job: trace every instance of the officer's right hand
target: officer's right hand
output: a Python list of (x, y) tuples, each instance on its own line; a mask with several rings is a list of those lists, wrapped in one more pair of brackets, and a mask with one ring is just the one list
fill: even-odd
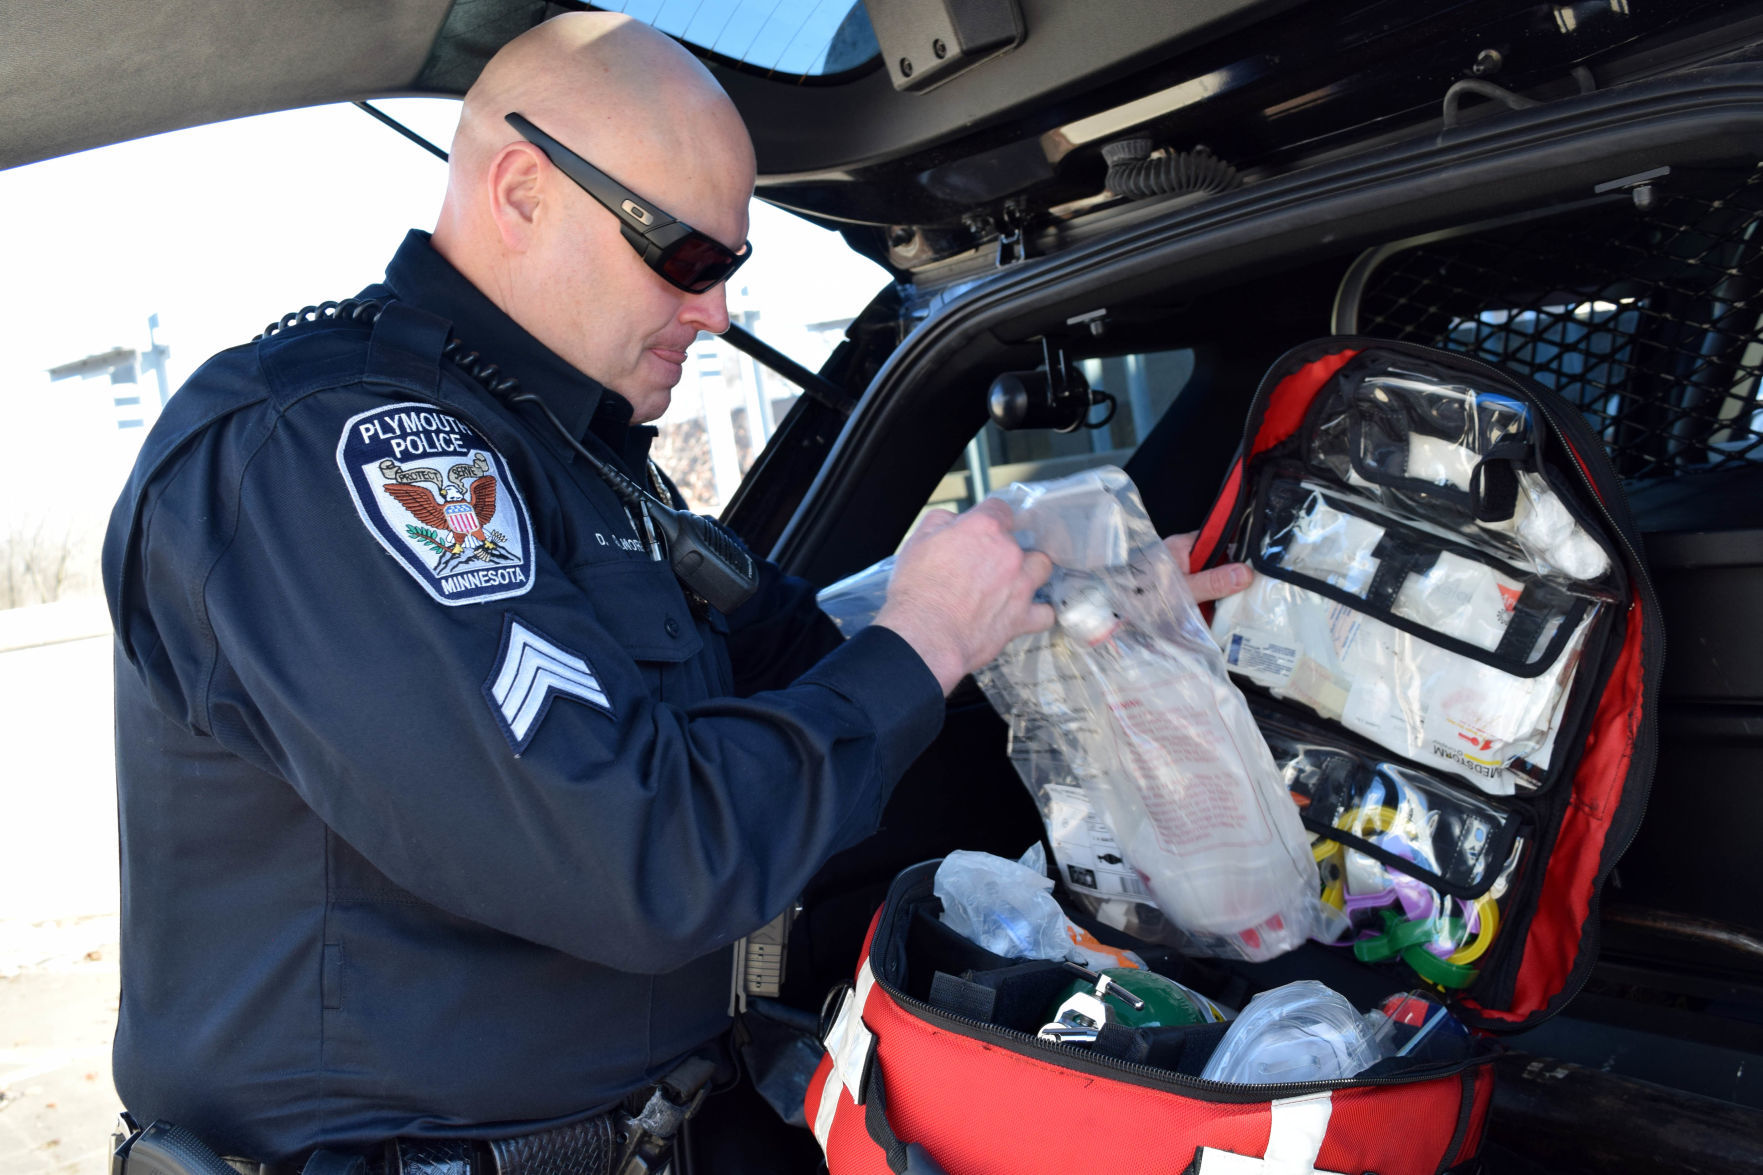
[(1033, 593), (1049, 578), (1053, 565), (1045, 553), (1021, 550), (1012, 534), (1013, 510), (1002, 502), (991, 498), (959, 516), (940, 510), (928, 514), (897, 555), (885, 602), (874, 622), (897, 633), (920, 654), (947, 694), (965, 675), (991, 662), (1009, 641), (1022, 634), (1050, 629), (1055, 619), (1051, 606), (1033, 602)]

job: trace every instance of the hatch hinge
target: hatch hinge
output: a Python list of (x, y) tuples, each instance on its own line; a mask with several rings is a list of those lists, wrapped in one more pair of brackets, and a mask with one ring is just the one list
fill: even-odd
[(1029, 259), (1029, 249), (1026, 231), (1029, 219), (1027, 204), (1019, 199), (1005, 202), (998, 219), (999, 230), (997, 264), (998, 268)]

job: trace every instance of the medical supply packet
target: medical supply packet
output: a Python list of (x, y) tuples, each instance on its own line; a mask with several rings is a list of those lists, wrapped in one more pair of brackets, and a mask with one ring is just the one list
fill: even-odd
[[(1076, 784), (1103, 818), (1120, 852), (1190, 952), (1259, 961), (1293, 949), (1319, 930), (1316, 867), (1305, 834), (1268, 749), (1205, 626), (1177, 565), (1147, 517), (1131, 480), (1117, 468), (1104, 467), (1053, 481), (1012, 485), (996, 495), (1014, 508), (1018, 542), (1049, 555), (1055, 568), (1045, 591), (1058, 617), (1053, 631), (1019, 638), (976, 677), (1021, 746), (1043, 748), (1064, 779), (1024, 777), (1032, 788)], [(1063, 851), (1066, 838), (1054, 836), (1055, 853)]]
[(1192, 571), (1242, 558), (1258, 572), (1253, 587), (1214, 606), (1210, 629), (1250, 702), (1311, 840), (1323, 905), (1341, 920), (1335, 943), (1362, 963), (1446, 992), (1458, 1017), (1478, 1028), (1512, 1031), (1547, 1019), (1583, 984), (1595, 955), (1595, 897), (1636, 830), (1651, 777), (1664, 634), (1619, 482), (1598, 439), (1574, 406), (1548, 389), (1474, 358), (1399, 342), (1337, 337), (1299, 347), (1273, 364), (1251, 402), (1241, 451), (1194, 547)]
[(1247, 543), (1250, 562), (1263, 573), (1248, 591), (1218, 602), (1212, 628), (1233, 671), (1417, 762), (1458, 775), (1493, 795), (1542, 783), (1588, 632), (1612, 596), (1598, 587), (1522, 566), (1523, 552), (1505, 550), (1476, 531), (1460, 536), (1315, 481), (1270, 476), (1260, 489)]

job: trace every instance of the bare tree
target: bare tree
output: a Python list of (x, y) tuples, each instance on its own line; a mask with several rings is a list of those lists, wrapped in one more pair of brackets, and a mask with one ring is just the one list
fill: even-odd
[(0, 608), (14, 608), (30, 604), (51, 602), (95, 583), (97, 575), (85, 545), (71, 524), (55, 525), (45, 518), (15, 521), (7, 533), (0, 537)]

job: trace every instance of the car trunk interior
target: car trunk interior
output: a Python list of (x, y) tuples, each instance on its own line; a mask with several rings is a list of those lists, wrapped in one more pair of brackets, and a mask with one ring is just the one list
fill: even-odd
[[(940, 304), (884, 363), (773, 552), (790, 568), (824, 584), (889, 554), (984, 424), (990, 379), (1040, 364), (1044, 342), (1075, 360), (1187, 352), (1185, 377), (1125, 462), (1162, 533), (1194, 529), (1216, 496), (1261, 374), (1287, 348), (1328, 333), (1360, 333), (1425, 343), (1493, 360), (1556, 389), (1582, 410), (1623, 476), (1665, 612), (1669, 645), (1655, 779), (1643, 827), (1602, 897), (1602, 961), (1566, 1014), (1511, 1041), (1513, 1047), (1755, 1109), (1763, 1107), (1763, 929), (1754, 851), (1763, 808), (1763, 509), (1759, 221), (1763, 219), (1763, 71), (1736, 65), (1481, 120), (1468, 127), (1307, 169), (1202, 202), (1178, 201), (1102, 240), (1011, 269)], [(1006, 727), (970, 682), (952, 697), (945, 732), (894, 793), (879, 837), (831, 861), (810, 891), (793, 942), (786, 999), (813, 1007), (828, 985), (848, 976), (885, 883), (902, 867), (964, 847), (1016, 857), (1041, 834), (1039, 814), (1006, 757)], [(1314, 944), (1275, 963), (1216, 969), (1239, 993), (1306, 975), (1365, 990), (1365, 970)], [(1505, 1119), (1541, 1147), (1546, 1128), (1515, 1112)], [(1615, 1138), (1633, 1107), (1608, 1110)]]

